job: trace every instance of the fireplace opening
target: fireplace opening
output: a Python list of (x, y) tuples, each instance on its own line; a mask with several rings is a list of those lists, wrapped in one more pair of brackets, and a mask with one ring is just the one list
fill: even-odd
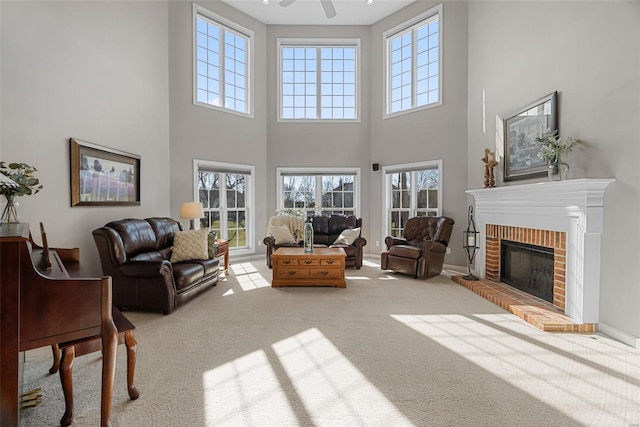
[(525, 292), (553, 303), (554, 261), (554, 249), (550, 248), (516, 242), (504, 240), (501, 240), (500, 249), (500, 281), (510, 285)]

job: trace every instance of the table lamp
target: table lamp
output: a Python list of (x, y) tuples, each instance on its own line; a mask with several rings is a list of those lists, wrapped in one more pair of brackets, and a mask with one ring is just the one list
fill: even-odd
[(181, 204), (180, 216), (181, 218), (190, 220), (190, 229), (193, 230), (194, 228), (194, 220), (199, 219), (204, 217), (204, 211), (202, 203), (198, 202), (185, 202)]

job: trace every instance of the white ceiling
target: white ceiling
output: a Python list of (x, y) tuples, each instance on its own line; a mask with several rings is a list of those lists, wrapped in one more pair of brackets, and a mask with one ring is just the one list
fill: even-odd
[(320, 0), (295, 0), (286, 7), (279, 6), (280, 0), (272, 0), (266, 5), (260, 0), (221, 0), (225, 3), (240, 11), (245, 13), (266, 24), (275, 25), (370, 25), (400, 9), (412, 3), (417, 0), (374, 0), (374, 4), (370, 6), (366, 5), (366, 0), (332, 0), (337, 14), (334, 18), (327, 19)]

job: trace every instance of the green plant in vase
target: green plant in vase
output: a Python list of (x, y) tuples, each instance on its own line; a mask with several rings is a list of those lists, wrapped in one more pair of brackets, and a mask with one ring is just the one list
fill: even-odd
[(564, 153), (568, 153), (581, 141), (572, 137), (568, 137), (562, 140), (558, 135), (558, 130), (553, 131), (548, 131), (541, 136), (536, 138), (535, 140), (539, 147), (538, 157), (547, 161), (548, 165), (549, 181), (564, 180), (568, 178), (569, 165), (561, 160)]
[(35, 175), (38, 169), (25, 163), (12, 163), (0, 162), (0, 174), (7, 178), (0, 182), (0, 193), (6, 198), (7, 202), (0, 217), (0, 222), (19, 222), (19, 219), (15, 197), (37, 194), (43, 187), (39, 180)]

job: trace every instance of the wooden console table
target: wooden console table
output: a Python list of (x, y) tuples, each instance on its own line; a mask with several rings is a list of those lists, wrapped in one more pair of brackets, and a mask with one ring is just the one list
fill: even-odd
[(273, 269), (272, 287), (291, 286), (332, 286), (346, 288), (345, 271), (345, 264), (346, 252), (341, 248), (314, 248), (312, 253), (304, 253), (304, 248), (290, 247), (278, 248), (272, 255)]

